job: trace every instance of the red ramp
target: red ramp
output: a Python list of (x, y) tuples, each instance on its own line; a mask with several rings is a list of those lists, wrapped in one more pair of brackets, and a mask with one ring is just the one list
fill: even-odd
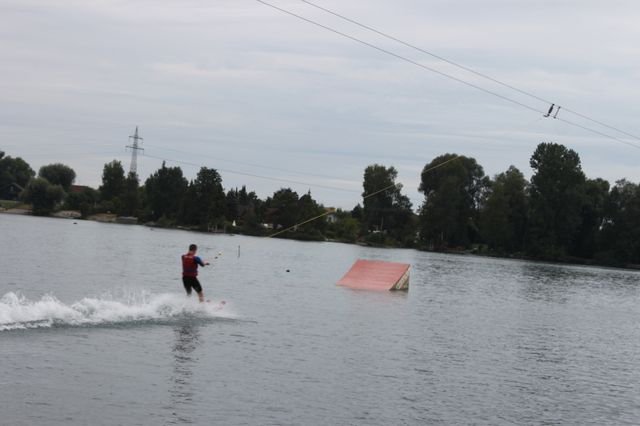
[(401, 263), (358, 259), (351, 268), (341, 279), (337, 284), (354, 289), (386, 291), (391, 290), (408, 290), (409, 284), (409, 271), (410, 265)]

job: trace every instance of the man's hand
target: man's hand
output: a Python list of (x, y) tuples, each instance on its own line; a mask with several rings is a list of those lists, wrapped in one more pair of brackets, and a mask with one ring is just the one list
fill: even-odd
[(210, 265), (210, 262), (205, 262), (204, 265), (206, 266)]

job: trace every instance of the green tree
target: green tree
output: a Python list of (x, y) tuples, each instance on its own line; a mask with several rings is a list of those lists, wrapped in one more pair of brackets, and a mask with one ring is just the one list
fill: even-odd
[(145, 182), (144, 191), (144, 195), (147, 205), (148, 213), (148, 217), (152, 220), (156, 221), (162, 218), (169, 222), (175, 222), (180, 211), (188, 186), (188, 182), (184, 177), (180, 167), (167, 167), (163, 161), (161, 168), (152, 174)]
[(87, 188), (79, 192), (69, 192), (65, 198), (64, 204), (65, 204), (64, 208), (68, 210), (79, 210), (83, 218), (85, 218), (94, 212), (94, 207), (98, 202), (101, 194), (96, 190), (91, 188)]
[(640, 186), (623, 179), (618, 181), (611, 191), (605, 204), (603, 221), (598, 238), (598, 250), (594, 257), (600, 262), (615, 265), (640, 264)]
[(118, 214), (125, 216), (136, 216), (140, 205), (140, 195), (139, 180), (136, 173), (129, 173), (125, 181), (123, 190), (120, 196)]
[(394, 197), (394, 202), (391, 213), (388, 220), (389, 226), (388, 230), (391, 237), (403, 246), (411, 247), (415, 244), (418, 221), (417, 223), (417, 217), (413, 212), (411, 202), (407, 196), (400, 194), (402, 184), (397, 184), (398, 191)]
[(478, 215), (488, 189), (490, 181), (485, 175), (482, 167), (473, 158), (451, 154), (445, 154), (435, 158), (424, 167), (421, 176), (421, 183), (419, 189), (426, 197), (420, 211), (420, 238), (423, 244), (430, 248), (465, 247), (478, 239)]
[(121, 162), (117, 160), (114, 160), (105, 164), (103, 168), (102, 179), (102, 184), (99, 189), (102, 199), (106, 201), (111, 201), (122, 196), (126, 186), (126, 181), (124, 169)]
[(225, 211), (224, 215), (227, 220), (232, 222), (239, 220), (239, 213), (240, 209), (239, 198), (239, 190), (236, 188), (228, 191), (225, 198)]
[(494, 250), (505, 253), (519, 252), (523, 251), (527, 222), (527, 196), (526, 192), (528, 183), (521, 172), (513, 165), (507, 171), (496, 176), (492, 183), (490, 192), (481, 212), (481, 233), (485, 242)]
[(43, 178), (35, 178), (29, 181), (21, 195), (24, 202), (32, 204), (32, 210), (34, 215), (45, 216), (53, 211), (57, 204), (61, 202), (65, 194), (61, 185), (53, 185), (47, 180)]
[(213, 226), (220, 224), (224, 221), (225, 205), (225, 195), (223, 190), (221, 177), (217, 171), (213, 169), (202, 167), (198, 173), (195, 180), (190, 183), (184, 205), (189, 207), (183, 210), (183, 220), (190, 225), (196, 225), (201, 229), (206, 230)]
[(31, 178), (35, 177), (35, 173), (28, 164), (21, 157), (13, 158), (10, 156), (5, 156), (3, 152), (0, 158), (0, 199), (16, 199), (20, 192), (19, 188), (24, 188)]
[(396, 183), (397, 175), (397, 170), (393, 166), (387, 167), (375, 164), (368, 166), (365, 170), (363, 184), (364, 192), (362, 193), (363, 199), (362, 220), (365, 231), (377, 230), (386, 233), (394, 240), (400, 242), (408, 239), (412, 241), (415, 230), (413, 219), (412, 205), (407, 196), (401, 193), (402, 186)]
[(609, 198), (610, 184), (605, 180), (598, 178), (596, 179), (589, 179), (585, 182), (580, 213), (580, 225), (577, 231), (577, 236), (574, 240), (574, 246), (571, 251), (573, 255), (584, 258), (593, 258), (598, 250), (598, 241), (599, 235), (605, 220), (605, 211)]
[(359, 221), (359, 222), (363, 220), (363, 210), (362, 206), (358, 203), (352, 210), (351, 212), (351, 216), (355, 219)]
[(260, 234), (263, 230), (261, 226), (264, 220), (265, 202), (258, 197), (254, 191), (248, 192), (244, 186), (237, 192), (237, 213), (244, 230), (246, 232), (253, 234)]
[[(363, 186), (363, 222), (367, 231), (374, 230), (383, 230), (389, 228), (389, 216), (393, 209), (395, 199), (400, 196), (400, 191), (395, 182), (397, 175), (396, 169), (392, 166), (388, 168), (378, 164), (367, 166), (364, 173)], [(385, 220), (388, 221), (385, 228)]]
[[(298, 206), (297, 206), (299, 222), (303, 222), (317, 217), (325, 213), (324, 207), (316, 202), (312, 197), (310, 190), (308, 193), (300, 197), (298, 201)], [(298, 228), (298, 232), (321, 238), (327, 224), (326, 219), (322, 217), (300, 225)]]
[(346, 212), (338, 208), (334, 214), (335, 218), (335, 221), (330, 222), (327, 227), (327, 235), (329, 238), (348, 243), (355, 243), (358, 238), (361, 225), (358, 219), (354, 218), (352, 212)]
[(582, 170), (579, 155), (574, 151), (556, 143), (540, 143), (536, 149), (530, 160), (530, 166), (535, 172), (531, 179), (530, 194), (529, 230), (528, 251), (533, 255), (548, 258), (560, 258), (568, 254), (576, 238), (582, 220), (581, 211), (583, 200), (585, 176)]
[(272, 197), (268, 198), (265, 202), (268, 216), (267, 220), (271, 221), (275, 229), (286, 228), (291, 227), (297, 223), (299, 218), (298, 211), (298, 205), (299, 197), (296, 192), (289, 188), (282, 188), (275, 192)]
[(39, 177), (43, 178), (50, 182), (53, 185), (60, 185), (64, 191), (68, 192), (76, 177), (75, 171), (69, 166), (59, 163), (56, 163), (48, 165), (42, 166), (39, 171)]

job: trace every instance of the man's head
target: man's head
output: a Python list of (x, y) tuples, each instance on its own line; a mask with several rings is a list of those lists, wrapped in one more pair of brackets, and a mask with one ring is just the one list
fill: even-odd
[(191, 254), (195, 254), (197, 251), (197, 245), (195, 244), (191, 244), (189, 247), (189, 251)]

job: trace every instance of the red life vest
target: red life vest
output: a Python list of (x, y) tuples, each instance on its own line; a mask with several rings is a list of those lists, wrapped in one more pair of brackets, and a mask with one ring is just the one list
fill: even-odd
[(196, 261), (195, 256), (187, 254), (182, 255), (182, 259), (183, 277), (197, 277), (198, 273), (197, 269), (198, 265)]

